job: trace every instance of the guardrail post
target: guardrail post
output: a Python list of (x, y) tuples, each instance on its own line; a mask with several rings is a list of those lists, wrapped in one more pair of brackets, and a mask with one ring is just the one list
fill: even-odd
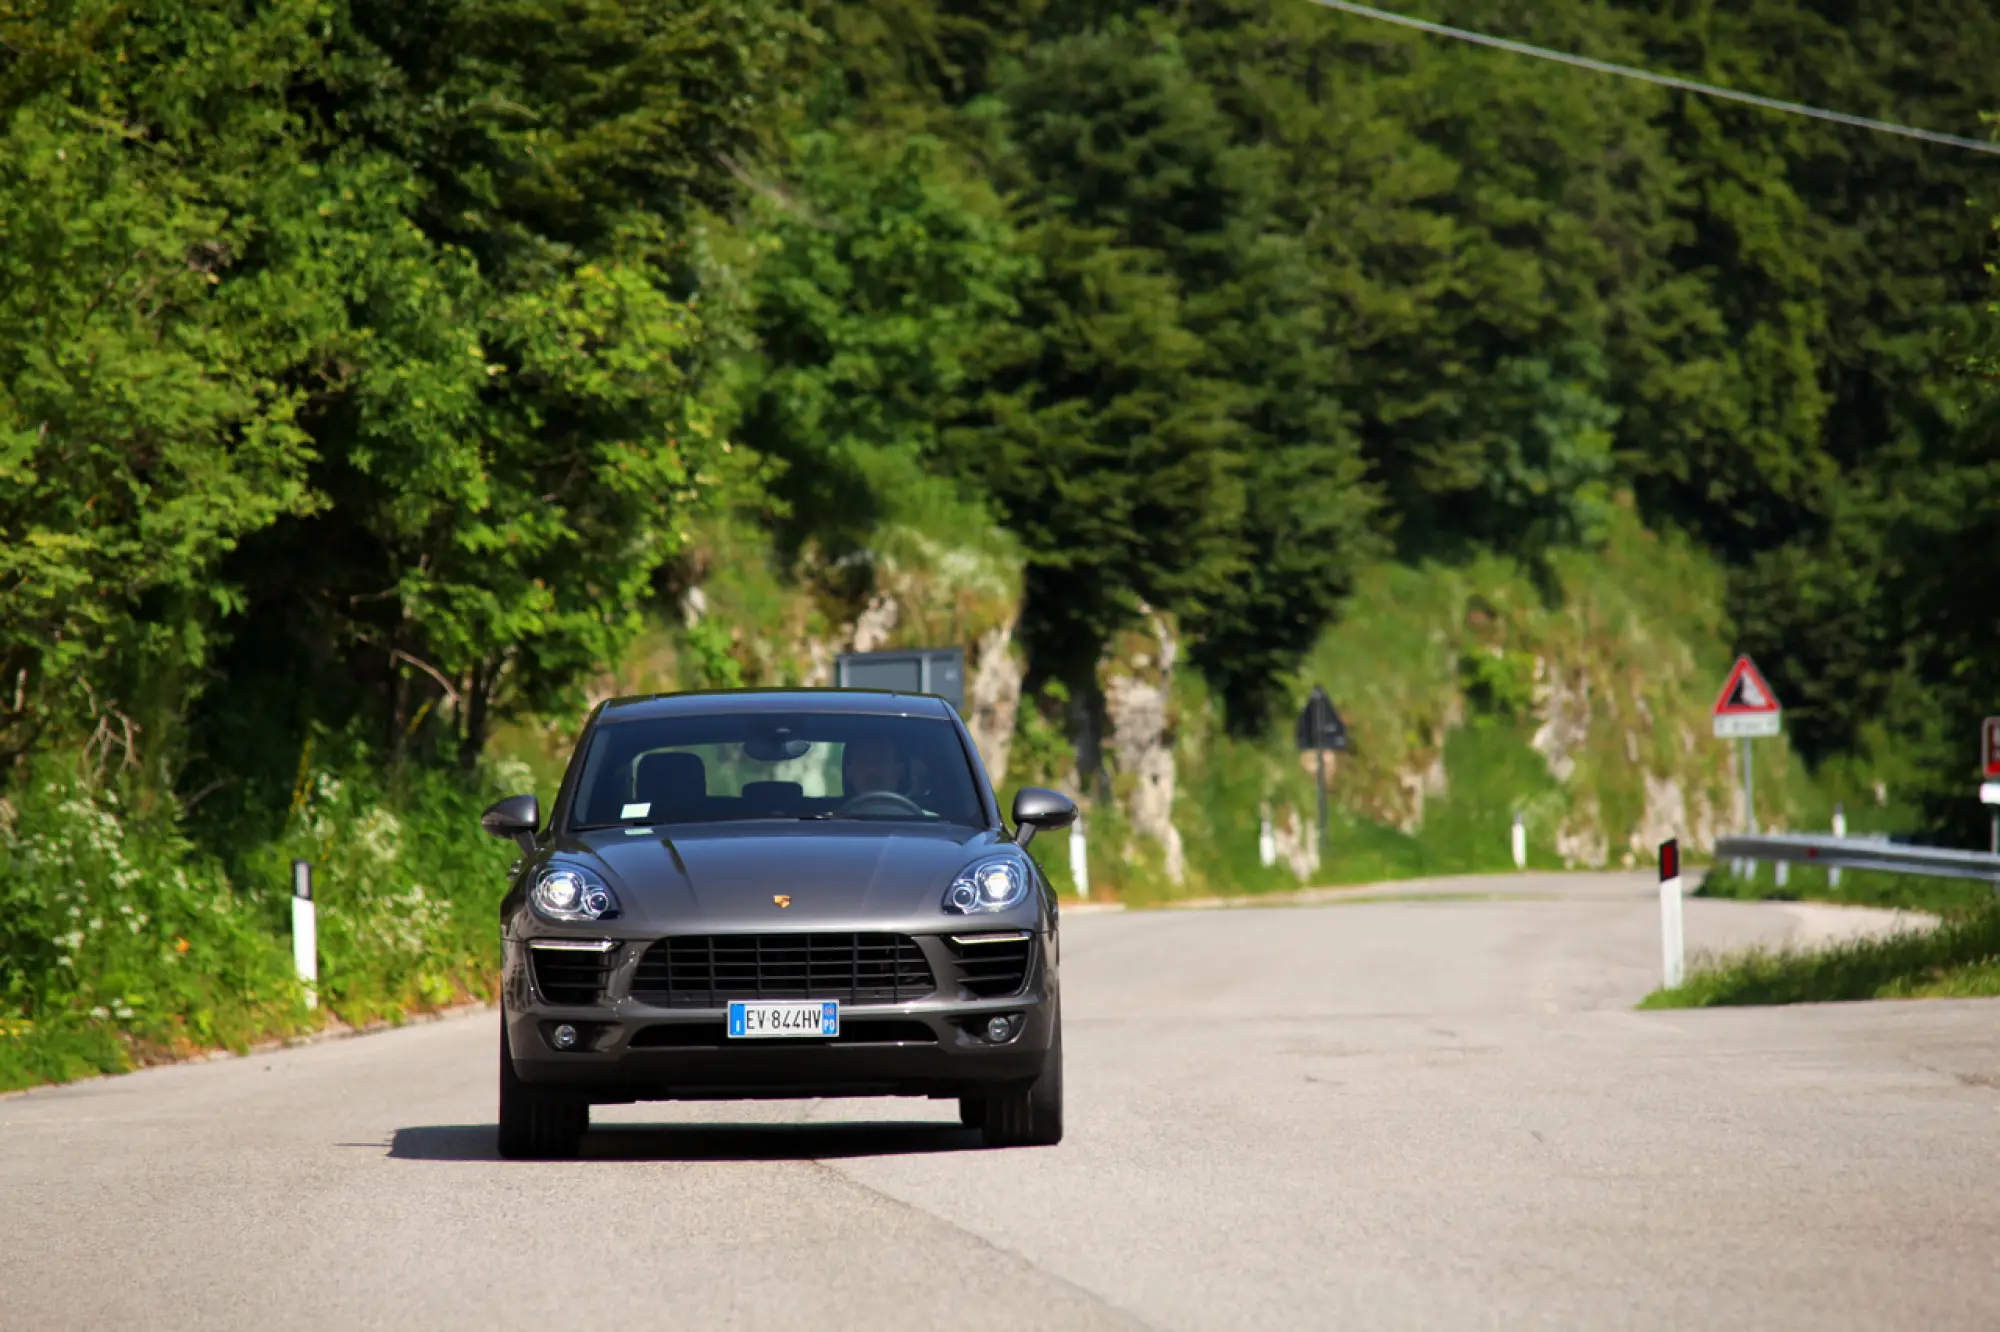
[(306, 1007), (310, 1010), (317, 1008), (316, 912), (312, 888), (310, 863), (302, 859), (292, 861), (293, 881), (292, 910), (293, 949), (296, 972), (304, 985)]

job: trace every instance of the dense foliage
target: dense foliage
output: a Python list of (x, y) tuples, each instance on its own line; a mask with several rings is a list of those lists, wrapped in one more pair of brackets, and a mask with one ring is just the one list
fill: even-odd
[[(914, 0), (895, 6), (827, 1), (814, 11), (840, 78), (820, 84), (814, 112), (850, 141), (923, 132), (947, 141), (1008, 199), (1015, 251), (1030, 259), (1013, 321), (988, 333), (986, 365), (952, 404), (938, 457), (1008, 519), (1028, 545), (1036, 668), (1078, 680), (1072, 664), (1137, 598), (1171, 606), (1197, 634), (1196, 659), (1250, 730), (1303, 649), (1335, 615), (1355, 561), (1386, 537), (1407, 557), (1493, 548), (1527, 557), (1600, 539), (1607, 505), (1629, 489), (1652, 525), (1684, 529), (1728, 562), (1738, 645), (1757, 654), (1790, 704), (1794, 735), (1814, 762), (1888, 773), (1943, 825), (1973, 818), (1966, 777), (1973, 723), (2000, 692), (1983, 581), (1961, 573), (1986, 557), (1995, 446), (1990, 356), (1992, 219), (2000, 207), (2000, 159), (1702, 99), (1438, 40), (1306, 5), (1220, 0), (1161, 6)], [(2000, 18), (1975, 0), (1870, 11), (1800, 0), (1747, 0), (1724, 6), (1451, 3), (1430, 17), (1874, 116), (1969, 133), (2000, 103)]]
[[(389, 7), (344, 0), (0, 0), (0, 799), (0, 842), (46, 877), (58, 846), (101, 859), (115, 852), (50, 827), (156, 829), (160, 857), (201, 856), (201, 885), (243, 876), (301, 832), (314, 750), (412, 782), (474, 768), (500, 720), (574, 706), (584, 677), (626, 648), (663, 590), (683, 590), (686, 534), (725, 513), (761, 526), (780, 559), (850, 572), (887, 524), (946, 536), (999, 525), (1025, 558), (1029, 688), (1091, 725), (1098, 651), (1146, 606), (1174, 612), (1237, 731), (1261, 733), (1368, 560), (1504, 554), (1533, 564), (1594, 547), (1621, 501), (1726, 561), (1732, 622), (1788, 701), (1805, 755), (1841, 780), (1888, 772), (1943, 826), (1967, 823), (1972, 722), (2000, 705), (2000, 324), (1990, 272), (2000, 159), (1773, 114), (1443, 41), (1291, 0), (420, 0)], [(1723, 5), (1435, 0), (1427, 17), (1960, 134), (2000, 107), (2000, 16), (1980, 0), (1854, 8), (1824, 0), (1731, 0)], [(34, 990), (54, 963), (11, 941), (0, 954), (0, 993)]]

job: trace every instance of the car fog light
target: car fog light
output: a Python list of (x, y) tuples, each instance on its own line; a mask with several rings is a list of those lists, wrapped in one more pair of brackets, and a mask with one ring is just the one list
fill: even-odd
[(566, 1051), (576, 1047), (578, 1040), (578, 1033), (576, 1028), (572, 1025), (566, 1023), (556, 1026), (551, 1034), (553, 1043), (556, 1049)]
[(985, 1035), (989, 1042), (997, 1044), (1002, 1043), (1010, 1038), (1014, 1029), (1014, 1018), (1006, 1016), (997, 1016), (990, 1019), (986, 1026)]

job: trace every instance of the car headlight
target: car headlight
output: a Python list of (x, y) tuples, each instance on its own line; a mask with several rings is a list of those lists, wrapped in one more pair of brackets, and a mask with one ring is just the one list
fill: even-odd
[(547, 919), (559, 922), (579, 922), (600, 920), (617, 915), (618, 904), (609, 887), (595, 874), (576, 866), (561, 865), (548, 868), (539, 876), (530, 894), (530, 902), (537, 913)]
[(946, 893), (943, 903), (945, 911), (960, 914), (996, 913), (1009, 910), (1021, 904), (1028, 895), (1030, 876), (1018, 858), (1012, 855), (997, 855), (976, 861), (961, 870)]

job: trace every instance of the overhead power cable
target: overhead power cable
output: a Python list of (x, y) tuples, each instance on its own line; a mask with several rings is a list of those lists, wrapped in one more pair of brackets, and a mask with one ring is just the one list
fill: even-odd
[(2000, 143), (1952, 135), (1753, 94), (1563, 52), (1424, 20), (1344, 0), (1311, 0), (1322, 7), (1496, 49), (1709, 96), (1841, 124), (2000, 156)]

